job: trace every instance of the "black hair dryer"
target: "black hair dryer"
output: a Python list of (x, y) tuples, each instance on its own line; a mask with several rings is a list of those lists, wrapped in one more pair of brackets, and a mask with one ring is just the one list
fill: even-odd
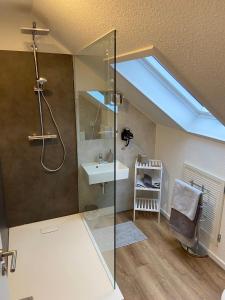
[(131, 133), (130, 129), (126, 128), (124, 128), (121, 133), (121, 139), (124, 141), (126, 141), (125, 147), (127, 147), (129, 144), (131, 139), (133, 139), (133, 136), (134, 138), (132, 131)]

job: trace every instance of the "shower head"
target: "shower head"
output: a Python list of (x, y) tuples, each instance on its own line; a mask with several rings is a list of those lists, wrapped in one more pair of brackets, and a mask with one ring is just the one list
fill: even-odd
[(20, 29), (23, 34), (39, 35), (48, 35), (50, 31), (49, 29), (39, 28), (21, 27)]
[(30, 34), (34, 36), (39, 35), (47, 35), (50, 31), (49, 29), (39, 28), (37, 28), (37, 25), (35, 21), (31, 24), (34, 26), (30, 27), (22, 27), (20, 28), (22, 33), (26, 34)]
[(45, 84), (47, 81), (47, 79), (42, 77), (39, 77), (39, 79), (37, 79), (37, 83), (41, 85)]

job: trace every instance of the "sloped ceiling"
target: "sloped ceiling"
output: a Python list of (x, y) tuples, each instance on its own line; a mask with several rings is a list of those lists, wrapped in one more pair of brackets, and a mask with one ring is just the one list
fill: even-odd
[[(28, 27), (32, 26), (32, 22), (35, 20), (40, 27), (46, 27), (37, 16), (33, 14), (32, 10), (33, 6), (33, 0), (0, 0), (0, 50), (15, 51), (32, 51), (31, 47), (32, 39), (30, 35), (21, 34), (20, 27), (24, 26)], [(69, 51), (56, 39), (55, 39), (51, 33), (47, 36), (42, 36), (40, 39), (39, 36), (36, 40), (38, 48), (38, 51), (42, 52), (61, 53), (68, 53)]]
[(172, 0), (168, 1), (162, 0), (91, 0), (87, 1), (79, 0), (33, 0), (33, 9), (50, 26), (53, 33), (72, 53), (76, 53), (84, 47), (102, 35), (114, 28), (118, 30), (118, 53), (122, 53), (145, 47), (152, 44), (158, 49), (166, 62), (181, 80), (203, 104), (225, 123), (225, 2), (220, 0)]
[(70, 0), (32, 0), (33, 12), (39, 17), (50, 27), (53, 35), (57, 39), (74, 54), (96, 39), (114, 28), (118, 30), (118, 54), (153, 45), (159, 52), (164, 61), (188, 89), (214, 114), (225, 123), (225, 6), (225, 2), (220, 0), (173, 0), (167, 1), (161, 0)]
[(19, 0), (21, 1), (15, 0), (1, 0), (0, 2), (2, 10), (3, 9), (13, 9), (13, 10), (17, 9), (30, 12), (32, 8), (33, 2), (33, 0)]

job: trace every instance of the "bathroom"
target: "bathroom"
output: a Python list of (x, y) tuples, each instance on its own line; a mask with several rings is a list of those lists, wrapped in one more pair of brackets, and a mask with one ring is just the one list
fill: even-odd
[[(199, 1), (198, 3), (183, 1), (183, 7), (175, 1), (168, 5), (160, 1), (86, 1), (0, 0), (0, 59), (1, 63), (0, 82), (1, 139), (0, 146), (0, 214), (1, 249), (0, 300), (57, 300), (66, 299), (91, 300), (202, 299), (221, 299), (225, 284), (225, 225), (224, 194), (225, 176), (224, 161), (225, 153), (224, 100), (223, 74), (224, 48), (222, 39), (224, 18), (225, 5), (218, 1), (214, 3)], [(183, 247), (170, 229), (173, 194), (176, 178), (200, 189), (207, 204), (203, 210), (199, 241), (202, 253), (191, 253)], [(158, 197), (156, 207), (137, 206), (136, 197), (140, 191), (141, 197), (148, 197), (148, 189), (137, 187), (139, 161), (144, 166), (150, 160), (157, 178), (151, 193)], [(142, 170), (140, 174), (151, 180), (151, 176)], [(217, 45), (212, 55), (211, 44)]]

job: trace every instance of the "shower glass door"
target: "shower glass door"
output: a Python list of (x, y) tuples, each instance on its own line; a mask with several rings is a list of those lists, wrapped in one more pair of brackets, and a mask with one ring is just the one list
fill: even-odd
[(115, 162), (116, 152), (115, 146), (117, 105), (116, 100), (116, 32), (114, 31), (95, 42), (80, 52), (75, 58), (76, 105), (77, 121), (77, 128), (79, 177), (79, 208), (83, 215), (84, 221), (105, 268), (112, 280), (113, 285), (115, 286), (115, 214), (116, 166)]

